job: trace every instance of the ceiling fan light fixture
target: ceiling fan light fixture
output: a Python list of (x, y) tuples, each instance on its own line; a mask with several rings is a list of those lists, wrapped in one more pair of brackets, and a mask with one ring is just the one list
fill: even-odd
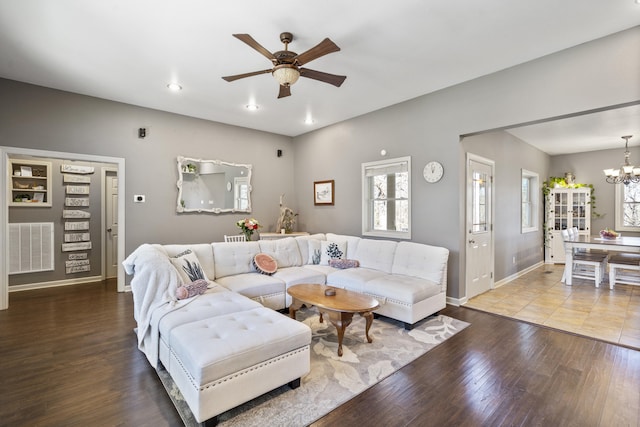
[(288, 87), (296, 83), (296, 82), (300, 76), (300, 72), (298, 70), (294, 65), (290, 64), (281, 64), (273, 68), (272, 75), (277, 81), (282, 86)]

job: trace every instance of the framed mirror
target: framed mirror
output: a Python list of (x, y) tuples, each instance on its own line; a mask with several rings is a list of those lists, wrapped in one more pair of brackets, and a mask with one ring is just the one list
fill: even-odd
[(213, 213), (236, 212), (251, 212), (251, 183), (252, 165), (231, 163), (219, 160), (205, 160), (180, 156), (177, 158), (178, 178), (177, 185), (178, 189), (177, 206), (177, 212), (208, 212)]

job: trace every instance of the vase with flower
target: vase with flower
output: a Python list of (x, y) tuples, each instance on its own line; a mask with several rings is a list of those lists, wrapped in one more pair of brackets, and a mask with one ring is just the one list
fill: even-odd
[(236, 222), (236, 226), (241, 229), (240, 233), (244, 234), (247, 241), (251, 241), (252, 236), (254, 231), (258, 230), (261, 226), (258, 221), (254, 218), (246, 218), (240, 220)]

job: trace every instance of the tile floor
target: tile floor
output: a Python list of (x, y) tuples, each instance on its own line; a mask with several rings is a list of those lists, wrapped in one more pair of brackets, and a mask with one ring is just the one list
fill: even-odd
[(561, 281), (564, 265), (552, 265), (546, 264), (509, 283), (472, 298), (464, 306), (562, 330), (640, 349), (640, 286), (620, 284), (610, 291), (607, 276), (600, 288), (595, 288), (593, 281), (573, 278), (573, 286), (566, 286)]

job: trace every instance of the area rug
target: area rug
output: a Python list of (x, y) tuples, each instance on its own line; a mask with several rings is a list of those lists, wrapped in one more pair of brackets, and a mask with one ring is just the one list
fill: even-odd
[[(369, 334), (374, 340), (368, 344), (365, 337), (365, 319), (355, 315), (351, 325), (346, 329), (343, 344), (343, 357), (337, 357), (337, 335), (335, 327), (326, 322), (320, 323), (318, 314), (312, 309), (298, 310), (297, 318), (312, 328), (311, 357), (311, 372), (302, 378), (300, 387), (294, 390), (285, 385), (218, 416), (220, 426), (262, 426), (267, 425), (290, 426), (305, 426), (320, 418), (343, 403), (370, 387), (446, 340), (470, 324), (442, 315), (432, 316), (420, 322), (410, 331), (405, 330), (402, 323), (388, 318), (375, 318)], [(198, 425), (181, 394), (166, 371), (161, 369), (158, 374), (186, 427)]]

